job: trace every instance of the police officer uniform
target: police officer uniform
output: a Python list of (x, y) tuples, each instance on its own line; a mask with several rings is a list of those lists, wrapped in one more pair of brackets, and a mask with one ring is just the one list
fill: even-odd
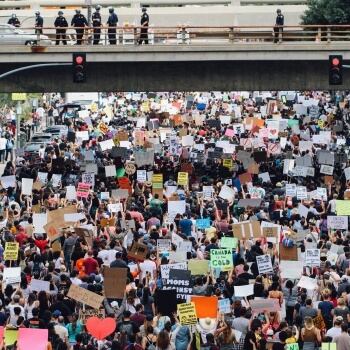
[[(80, 10), (78, 9), (77, 8), (76, 13), (73, 17), (71, 22), (71, 26), (78, 27), (83, 27), (88, 26), (88, 23), (84, 15), (82, 15)], [(81, 45), (83, 40), (82, 41), (84, 30), (83, 28), (79, 28), (81, 29), (76, 29), (77, 37), (77, 45)]]
[(97, 5), (95, 8), (96, 10), (97, 11), (92, 14), (92, 21), (94, 36), (93, 45), (98, 45), (100, 40), (100, 35), (101, 31), (100, 27), (102, 26), (102, 20), (101, 15), (99, 11), (101, 8), (101, 6)]
[(20, 27), (20, 22), (16, 16), (16, 14), (13, 14), (11, 18), (8, 20), (8, 24), (9, 24), (15, 27)]
[(148, 31), (149, 21), (149, 17), (146, 11), (147, 11), (147, 8), (143, 7), (142, 9), (141, 24), (142, 27), (141, 30), (139, 44), (141, 45), (143, 41), (146, 44), (148, 44)]
[(43, 26), (43, 22), (44, 22), (42, 17), (40, 16), (40, 12), (38, 11), (35, 12), (36, 17), (35, 22), (35, 26), (36, 28), (40, 28), (41, 29), (36, 29), (35, 32), (37, 34), (42, 34), (43, 32), (42, 28)]
[(279, 33), (282, 33), (283, 31), (284, 19), (284, 15), (282, 14), (280, 9), (277, 9), (276, 12), (277, 12), (276, 23), (274, 29), (274, 43), (277, 43), (279, 38)]
[(56, 45), (60, 45), (59, 44), (61, 38), (62, 40), (63, 45), (67, 45), (66, 34), (66, 29), (62, 29), (68, 27), (68, 23), (65, 17), (63, 17), (63, 12), (59, 10), (58, 15), (59, 15), (56, 19), (54, 23), (54, 25), (56, 28), (60, 28), (61, 29), (56, 29)]
[[(109, 8), (109, 17), (107, 23), (108, 26), (111, 27), (116, 27), (118, 22), (118, 18), (116, 14), (115, 15), (114, 10), (113, 8)], [(110, 28), (108, 29), (108, 33), (109, 41), (110, 45), (115, 45), (116, 43), (116, 28)]]

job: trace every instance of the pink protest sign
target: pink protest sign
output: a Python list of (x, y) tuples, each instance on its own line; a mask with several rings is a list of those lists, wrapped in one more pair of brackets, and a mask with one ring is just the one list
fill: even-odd
[(268, 298), (266, 299), (258, 299), (250, 300), (250, 305), (253, 313), (262, 313), (267, 310), (270, 312), (273, 311), (280, 311), (281, 309), (278, 299)]
[(227, 136), (233, 137), (235, 134), (233, 129), (231, 129), (227, 128), (225, 134)]
[(91, 184), (82, 183), (78, 183), (78, 187), (76, 191), (76, 192), (77, 197), (87, 198), (89, 194)]
[(33, 340), (35, 340), (35, 350), (45, 350), (47, 349), (48, 339), (48, 330), (46, 329), (41, 329), (23, 328), (19, 328), (18, 335), (18, 343), (21, 350), (33, 350)]

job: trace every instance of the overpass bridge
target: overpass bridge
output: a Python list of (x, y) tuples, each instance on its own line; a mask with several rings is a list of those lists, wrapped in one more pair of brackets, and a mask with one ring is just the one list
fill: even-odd
[[(88, 91), (156, 91), (263, 90), (329, 90), (333, 88), (328, 85), (328, 56), (332, 54), (342, 54), (345, 64), (350, 61), (349, 31), (346, 26), (335, 29), (329, 26), (315, 27), (300, 33), (301, 27), (285, 27), (284, 39), (288, 40), (276, 44), (272, 42), (271, 28), (263, 27), (219, 27), (181, 28), (180, 34), (187, 31), (191, 33), (191, 40), (187, 45), (185, 37), (176, 45), (179, 28), (155, 28), (155, 45), (103, 45), (95, 46), (87, 45), (77, 46), (73, 45), (61, 46), (0, 46), (0, 74), (28, 65), (51, 63), (72, 63), (72, 53), (86, 52), (87, 58), (87, 84), (72, 84), (72, 66), (43, 67), (19, 72), (0, 79), (0, 92), (30, 92), (63, 91), (77, 92)], [(349, 89), (350, 73), (344, 68), (344, 85), (336, 89)], [(164, 41), (164, 33), (173, 37), (169, 42)], [(134, 28), (136, 34), (138, 28)]]

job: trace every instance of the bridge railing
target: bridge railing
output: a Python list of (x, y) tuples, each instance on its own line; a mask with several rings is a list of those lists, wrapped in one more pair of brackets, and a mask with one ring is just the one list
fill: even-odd
[[(158, 27), (152, 26), (148, 27), (148, 43), (154, 45), (173, 44), (220, 44), (227, 43), (231, 44), (244, 43), (269, 42), (275, 41), (279, 43), (300, 43), (305, 42), (324, 43), (328, 43), (340, 41), (350, 41), (350, 25), (343, 25), (333, 26), (329, 25), (287, 26), (276, 28), (269, 26), (191, 26), (185, 24), (181, 24), (175, 27)], [(101, 32), (99, 42), (100, 45), (107, 45), (115, 38), (116, 45), (137, 45), (142, 38), (141, 27), (137, 26), (126, 25), (112, 28), (110, 27), (99, 27)], [(73, 27), (69, 27), (65, 29), (68, 44), (72, 45), (77, 43), (77, 30), (82, 29), (83, 33), (82, 44), (92, 44), (94, 37), (94, 27), (89, 27), (79, 28)], [(56, 27), (42, 27), (42, 32), (50, 37), (53, 45), (56, 41)], [(28, 27), (19, 29), (24, 31), (25, 35), (32, 35), (39, 28)], [(10, 34), (3, 32), (0, 27), (0, 44), (7, 45), (3, 38)], [(43, 41), (42, 35), (37, 34), (35, 44), (42, 45), (48, 43)], [(108, 33), (111, 29), (115, 29), (115, 33)], [(14, 27), (12, 31), (16, 32)], [(58, 40), (62, 40), (61, 36)]]
[[(119, 0), (115, 1), (111, 0), (102, 0), (98, 1), (94, 1), (92, 6), (99, 4), (104, 7), (112, 6), (117, 7), (121, 7), (140, 8), (145, 3), (150, 6), (155, 7), (166, 7), (189, 6), (199, 5), (206, 6), (215, 5), (213, 6), (224, 5), (232, 6), (251, 5), (273, 5), (277, 6), (290, 5), (305, 5), (308, 0), (147, 0), (146, 2), (141, 0)], [(0, 9), (36, 9), (45, 8), (86, 7), (85, 0), (60, 0), (59, 5), (55, 6), (51, 0), (20, 0), (16, 1), (12, 0), (0, 1)]]

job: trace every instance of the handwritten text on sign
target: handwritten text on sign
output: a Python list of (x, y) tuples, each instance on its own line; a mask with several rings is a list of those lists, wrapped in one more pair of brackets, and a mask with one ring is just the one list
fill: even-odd
[(103, 301), (104, 297), (96, 294), (78, 286), (72, 284), (70, 288), (68, 293), (68, 297), (92, 307), (96, 309), (99, 309)]

